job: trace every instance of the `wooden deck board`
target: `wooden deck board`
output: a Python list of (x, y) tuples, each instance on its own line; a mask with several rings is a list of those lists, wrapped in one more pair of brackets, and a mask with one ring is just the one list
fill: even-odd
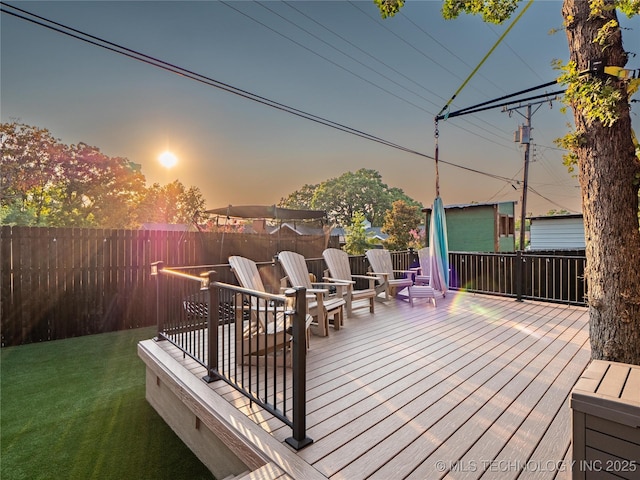
[[(420, 478), (427, 472), (434, 472), (439, 458), (460, 458), (453, 466), (475, 465), (480, 468), (492, 458), (487, 450), (491, 447), (503, 443), (505, 435), (516, 430), (518, 424), (532, 409), (532, 405), (540, 396), (538, 385), (546, 385), (550, 380), (553, 365), (547, 362), (548, 356), (555, 356), (553, 347), (562, 348), (563, 341), (560, 336), (558, 340), (537, 354), (532, 347), (508, 365), (511, 372), (504, 371), (494, 377), (475, 394), (474, 403), (479, 401), (483, 404), (468, 417), (466, 422), (459, 428), (425, 461), (411, 473), (411, 478)], [(472, 471), (463, 472), (467, 478), (472, 478)], [(556, 356), (560, 367), (565, 364), (562, 360)], [(480, 446), (484, 450), (473, 450), (473, 446)], [(466, 478), (462, 474), (451, 478)], [(542, 342), (537, 342), (539, 347)]]
[[(426, 368), (420, 367), (408, 378), (413, 384), (410, 390), (406, 390), (401, 393), (401, 397), (392, 399), (396, 409), (410, 402), (414, 404), (403, 408), (410, 408), (417, 405), (420, 409), (421, 402), (420, 395), (428, 394), (431, 398), (431, 403), (443, 397), (456, 386), (446, 382), (451, 376), (456, 375), (457, 381), (463, 381), (465, 371), (470, 371), (480, 366), (478, 362), (482, 355), (480, 348), (484, 342), (472, 336), (467, 336), (463, 342), (456, 345), (453, 341), (456, 337), (450, 337), (452, 348), (449, 356), (441, 357), (428, 364)], [(492, 330), (500, 335), (492, 339), (497, 342), (506, 341), (507, 332), (499, 329), (499, 325)], [(409, 415), (411, 412), (402, 412)], [(385, 407), (381, 406), (383, 413)], [(488, 340), (486, 335), (483, 339)], [(500, 348), (507, 344), (503, 344)]]
[[(360, 459), (361, 466), (356, 462), (349, 466), (349, 470), (345, 472), (345, 478), (349, 478), (351, 472), (364, 468), (365, 463), (370, 470), (380, 465), (380, 470), (375, 473), (381, 479), (391, 474), (398, 474), (401, 478), (412, 473), (417, 478), (425, 478), (421, 468), (415, 474), (414, 469), (418, 467), (420, 461), (437, 446), (442, 444), (454, 433), (457, 426), (471, 418), (489, 401), (491, 397), (516, 376), (521, 364), (525, 364), (534, 353), (534, 347), (527, 344), (532, 340), (532, 336), (524, 337), (521, 341), (516, 334), (500, 346), (509, 348), (502, 352), (490, 362), (483, 362), (490, 358), (485, 355), (471, 364), (471, 369), (476, 371), (469, 377), (458, 375), (451, 390), (447, 392), (447, 403), (443, 404), (445, 408), (452, 404), (456, 407), (447, 411), (442, 417), (438, 416), (439, 408), (429, 408), (413, 419), (413, 423), (419, 425), (426, 433), (414, 430), (414, 435), (407, 437), (405, 428), (400, 429), (394, 437), (380, 443), (374, 451)], [(384, 458), (384, 451), (388, 450), (389, 444), (396, 444), (404, 437), (409, 442), (400, 453), (389, 459)], [(432, 455), (437, 462), (438, 455)]]
[[(561, 336), (557, 341), (539, 355), (523, 369), (523, 374), (516, 378), (500, 391), (501, 397), (497, 403), (488, 402), (479, 413), (487, 407), (493, 407), (495, 413), (500, 413), (492, 423), (475, 441), (473, 446), (460, 460), (460, 465), (478, 464), (478, 468), (488, 470), (484, 477), (491, 478), (497, 474), (502, 478), (515, 478), (519, 473), (519, 468), (510, 468), (509, 462), (516, 459), (513, 463), (515, 467), (526, 466), (531, 459), (523, 454), (525, 445), (535, 448), (537, 439), (541, 438), (553, 420), (558, 409), (555, 395), (549, 395), (549, 386), (558, 380), (567, 363), (567, 358), (573, 355), (577, 349), (574, 345), (565, 343)], [(556, 454), (561, 458), (568, 444), (568, 438), (564, 438), (563, 445)], [(504, 454), (504, 444), (514, 444), (517, 450)], [(461, 472), (465, 474), (454, 475), (449, 478), (476, 478), (469, 472)], [(525, 439), (517, 439), (521, 431), (525, 434)], [(563, 404), (567, 397), (563, 395), (559, 400)], [(571, 372), (571, 378), (575, 381), (575, 372)], [(527, 379), (532, 373), (536, 377)], [(508, 472), (502, 471), (506, 465)], [(547, 363), (549, 356), (554, 358)]]
[[(553, 419), (549, 412), (555, 412), (554, 408), (566, 403), (562, 393), (550, 388), (544, 392), (545, 396), (539, 400), (534, 409), (528, 412), (514, 433), (494, 461), (499, 463), (518, 456), (522, 459), (519, 466), (524, 470), (530, 470), (537, 466), (536, 462), (531, 462), (531, 456), (537, 445), (537, 441), (545, 434)], [(555, 385), (557, 380), (564, 379), (571, 385), (577, 380), (582, 372), (583, 368), (575, 368), (575, 364), (567, 362), (566, 367), (562, 372), (562, 377), (548, 379), (549, 387)], [(554, 440), (561, 446), (561, 450), (568, 447), (570, 440), (570, 431), (568, 428), (563, 435), (558, 434)], [(588, 362), (589, 356), (583, 349), (575, 354), (581, 354), (575, 363)], [(499, 478), (518, 478), (515, 474), (509, 476), (503, 476)], [(496, 471), (487, 478), (498, 478)], [(559, 359), (559, 361), (566, 361), (566, 359)], [(555, 369), (561, 366), (556, 364)], [(530, 463), (533, 468), (528, 468)]]
[[(395, 300), (376, 306), (376, 314), (358, 309), (339, 331), (330, 330), (328, 337), (312, 336), (307, 361), (307, 434), (315, 442), (295, 454), (328, 479), (394, 478), (533, 478), (531, 470), (516, 467), (523, 465), (542, 465), (551, 461), (564, 466), (570, 438), (569, 392), (589, 361), (588, 312), (583, 308), (452, 292), (434, 308), (431, 304), (417, 304), (412, 308), (408, 303)], [(283, 445), (291, 429), (223, 382), (214, 382), (209, 387), (272, 436), (273, 441)], [(199, 377), (206, 373), (202, 366), (176, 352), (170, 354)], [(539, 478), (568, 478), (557, 471), (552, 471)], [(503, 466), (508, 472), (491, 470)]]
[[(552, 327), (556, 331), (558, 327), (566, 329), (549, 347), (539, 352), (527, 365), (522, 367), (520, 371), (500, 394), (499, 403), (489, 402), (487, 408), (493, 406), (499, 416), (484, 429), (473, 445), (459, 460), (461, 466), (468, 465), (474, 462), (482, 467), (482, 462), (493, 462), (503, 446), (518, 428), (522, 421), (532, 411), (525, 406), (539, 396), (542, 390), (553, 382), (549, 378), (550, 370), (547, 361), (551, 353), (564, 345), (573, 345), (570, 341), (573, 337), (576, 318), (567, 317)], [(476, 478), (468, 472), (458, 472), (450, 478)], [(551, 338), (548, 333), (542, 340), (535, 343), (539, 350)], [(529, 349), (526, 355), (534, 354), (535, 349)], [(566, 364), (560, 359), (560, 366)], [(534, 390), (537, 385), (538, 393)], [(531, 332), (538, 334), (542, 332)]]

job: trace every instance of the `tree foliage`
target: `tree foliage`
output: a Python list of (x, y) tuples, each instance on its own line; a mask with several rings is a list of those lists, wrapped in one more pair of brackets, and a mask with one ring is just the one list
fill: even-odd
[(339, 177), (330, 179), (317, 185), (306, 185), (301, 189), (282, 199), (279, 204), (281, 207), (326, 210), (330, 221), (339, 225), (348, 225), (357, 212), (362, 213), (372, 226), (382, 226), (386, 212), (391, 209), (393, 202), (397, 200), (402, 200), (407, 204), (422, 208), (421, 204), (407, 196), (400, 188), (390, 187), (382, 181), (380, 173), (374, 170), (364, 168), (354, 172), (347, 172)]
[(387, 249), (392, 250), (405, 250), (410, 247), (415, 247), (416, 237), (416, 233), (422, 220), (422, 215), (420, 209), (416, 206), (407, 205), (403, 200), (398, 200), (392, 203), (392, 209), (387, 212), (382, 229), (383, 232), (389, 235), (384, 244)]
[(145, 191), (137, 209), (136, 214), (139, 223), (191, 224), (200, 222), (200, 215), (205, 209), (205, 201), (198, 187), (185, 187), (180, 181), (176, 180), (164, 186), (155, 183)]
[(362, 212), (355, 212), (350, 224), (345, 227), (346, 233), (344, 250), (351, 255), (363, 255), (367, 250), (373, 246), (371, 240), (367, 237), (365, 225), (366, 218)]
[(0, 124), (1, 153), (0, 166), (0, 203), (3, 223), (7, 223), (5, 218), (14, 223), (39, 225), (46, 222), (51, 210), (52, 198), (56, 192), (49, 192), (49, 187), (53, 184), (57, 184), (63, 179), (64, 152), (63, 147), (53, 137), (48, 130), (14, 123)]
[(279, 206), (284, 208), (299, 209), (312, 209), (313, 197), (319, 185), (304, 184), (302, 188), (292, 193), (285, 198), (282, 198), (279, 203)]
[(0, 222), (4, 224), (34, 226), (59, 226), (117, 228), (137, 228), (141, 223), (160, 221), (166, 223), (188, 223), (192, 221), (195, 212), (204, 209), (204, 201), (197, 187), (186, 188), (177, 181), (164, 187), (157, 185), (147, 188), (141, 166), (125, 158), (107, 156), (97, 148), (81, 142), (76, 145), (66, 145), (54, 138), (48, 130), (15, 122), (0, 124), (1, 147), (0, 170)]
[[(640, 364), (640, 275), (640, 235), (638, 209), (640, 174), (640, 161), (631, 126), (630, 97), (638, 90), (627, 76), (614, 73), (625, 68), (629, 54), (622, 46), (622, 31), (617, 19), (617, 9), (629, 16), (640, 14), (640, 0), (563, 0), (562, 13), (571, 58), (564, 64), (557, 62), (557, 67), (564, 72), (559, 81), (567, 87), (564, 101), (573, 111), (574, 129), (559, 143), (570, 151), (564, 162), (572, 169), (577, 169), (581, 188), (583, 215), (585, 227), (587, 266), (585, 277), (589, 290), (587, 298), (590, 312), (590, 339), (593, 358)], [(454, 18), (461, 13), (481, 14), (486, 22), (502, 23), (516, 10), (520, 0), (444, 0), (443, 15), (448, 18)], [(392, 16), (403, 6), (403, 0), (375, 0), (383, 17)]]

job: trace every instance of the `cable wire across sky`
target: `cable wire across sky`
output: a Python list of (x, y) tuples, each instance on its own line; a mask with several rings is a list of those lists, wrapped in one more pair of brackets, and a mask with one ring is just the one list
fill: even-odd
[[(496, 31), (485, 26), (465, 26), (454, 38), (448, 24), (434, 20), (432, 4), (414, 3), (393, 21), (381, 21), (373, 4), (306, 2), (193, 2), (186, 10), (174, 2), (82, 4), (73, 10), (58, 3), (15, 4), (0, 1), (3, 19), (3, 119), (24, 116), (14, 99), (29, 87), (44, 108), (49, 91), (57, 103), (61, 91), (50, 82), (39, 87), (38, 61), (50, 71), (41, 79), (63, 77), (82, 66), (71, 80), (78, 94), (97, 92), (80, 103), (70, 98), (75, 114), (65, 106), (53, 122), (41, 120), (57, 110), (39, 108), (36, 123), (57, 129), (86, 116), (78, 131), (83, 141), (109, 148), (104, 135), (117, 138), (116, 149), (147, 167), (146, 149), (158, 134), (149, 130), (160, 121), (177, 129), (166, 136), (183, 142), (176, 153), (189, 154), (204, 141), (209, 145), (201, 157), (207, 176), (229, 175), (236, 161), (230, 157), (242, 150), (248, 164), (260, 160), (275, 173), (284, 167), (288, 185), (297, 178), (318, 181), (323, 169), (305, 171), (303, 165), (331, 163), (326, 175), (359, 165), (379, 171), (416, 198), (415, 181), (431, 172), (423, 163), (405, 163), (394, 151), (433, 161), (435, 157), (421, 149), (431, 144), (435, 113), (483, 54)], [(445, 183), (482, 189), (484, 193), (466, 193), (467, 202), (481, 201), (497, 191), (492, 180), (516, 187), (518, 148), (510, 138), (517, 127), (505, 116), (488, 112), (498, 100), (515, 101), (509, 91), (537, 92), (541, 85), (523, 91), (516, 87), (531, 77), (505, 77), (503, 51), (498, 62), (491, 58), (455, 102), (441, 125), (445, 157), (465, 158), (461, 161), (438, 160), (442, 164), (472, 175), (445, 172)], [(104, 123), (113, 109), (111, 105), (97, 117), (99, 99), (111, 97), (127, 117), (138, 119), (129, 131), (120, 119), (112, 119), (101, 132), (88, 129), (94, 123)], [(535, 179), (533, 184), (546, 198), (558, 182)], [(546, 152), (555, 159), (538, 172), (558, 176), (557, 151)], [(203, 172), (179, 167), (180, 173), (201, 183)], [(203, 95), (196, 89), (198, 84), (232, 95)], [(547, 145), (551, 123), (540, 122), (540, 137)], [(510, 48), (517, 64), (529, 58), (521, 48)], [(154, 67), (173, 76), (154, 74), (153, 70), (135, 67), (136, 63)], [(497, 98), (487, 102), (483, 89), (492, 90)], [(17, 52), (37, 46), (36, 38), (42, 47), (25, 55)], [(304, 119), (325, 129), (310, 128), (296, 119)], [(362, 146), (348, 140), (348, 136), (368, 140)], [(510, 201), (514, 193), (509, 189), (498, 195)], [(390, 150), (371, 148), (366, 143), (388, 146)], [(35, 72), (22, 73), (25, 83), (19, 80), (24, 65)], [(134, 133), (145, 131), (154, 135), (144, 139)], [(530, 9), (539, 20), (541, 5)], [(257, 151), (244, 148), (262, 142)], [(172, 76), (187, 79), (190, 83), (171, 80)], [(516, 44), (523, 32), (509, 38)], [(510, 64), (508, 75), (520, 72)], [(89, 102), (93, 110), (78, 110)], [(269, 187), (284, 188), (279, 180)], [(250, 102), (234, 103), (233, 96)], [(490, 180), (473, 182), (476, 175)], [(474, 106), (459, 108), (463, 100)], [(118, 56), (138, 62), (118, 61)], [(60, 56), (60, 64), (48, 61)], [(541, 70), (549, 76), (549, 65)], [(59, 40), (45, 32), (57, 33)]]
[[(1, 1), (2, 6), (16, 10), (16, 12), (0, 8), (2, 12), (76, 39), (164, 70), (247, 99), (323, 125), (332, 128), (412, 154), (432, 160), (433, 156), (400, 145), (390, 141), (362, 131), (295, 108), (233, 86), (204, 75), (195, 72), (115, 43), (45, 18)], [(477, 174), (486, 176), (509, 183), (513, 182), (510, 178), (486, 172), (446, 161), (440, 159), (442, 163)]]

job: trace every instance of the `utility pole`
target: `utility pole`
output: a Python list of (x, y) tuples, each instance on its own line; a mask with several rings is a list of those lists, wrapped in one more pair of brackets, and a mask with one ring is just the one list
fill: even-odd
[[(521, 199), (521, 217), (520, 240), (520, 250), (524, 250), (526, 242), (526, 209), (528, 186), (528, 175), (530, 156), (531, 126), (531, 103), (526, 106), (525, 126), (522, 130), (520, 141), (525, 144), (524, 161), (523, 185)], [(523, 135), (527, 137), (523, 139)]]
[[(519, 248), (516, 255), (518, 264), (516, 268), (516, 300), (521, 302), (524, 288), (525, 268), (525, 263), (521, 255), (525, 248), (526, 236), (526, 212), (528, 184), (528, 179), (530, 158), (531, 126), (531, 116), (538, 111), (542, 104), (547, 103), (552, 107), (552, 101), (558, 97), (553, 98), (531, 103), (523, 104), (513, 107), (504, 106), (502, 110), (510, 115), (514, 111), (521, 115), (525, 118), (525, 124), (520, 127), (516, 134), (515, 141), (525, 145), (524, 160), (523, 186), (521, 197), (521, 214), (520, 237)], [(527, 113), (523, 115), (519, 110), (524, 107)], [(532, 112), (532, 105), (537, 105), (537, 108)]]
[[(524, 158), (524, 162), (523, 185), (521, 197), (521, 215), (520, 238), (519, 250), (524, 250), (526, 238), (526, 214), (528, 183), (528, 178), (530, 158), (531, 129), (531, 116), (538, 111), (542, 104), (547, 103), (552, 104), (551, 102), (558, 97), (552, 99), (548, 99), (523, 105), (521, 104), (514, 107), (503, 107), (502, 112), (508, 112), (510, 117), (513, 111), (521, 115), (525, 118), (525, 124), (520, 127), (515, 136), (515, 141), (525, 145)], [(519, 109), (526, 108), (526, 113), (522, 114)], [(532, 105), (537, 105), (537, 108), (532, 112)]]

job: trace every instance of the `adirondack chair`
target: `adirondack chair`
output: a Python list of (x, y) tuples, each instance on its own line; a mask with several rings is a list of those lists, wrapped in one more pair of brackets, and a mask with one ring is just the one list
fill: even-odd
[[(411, 301), (410, 292), (407, 288), (413, 284), (412, 276), (414, 272), (407, 270), (394, 270), (390, 252), (385, 249), (371, 249), (366, 252), (366, 256), (369, 262), (373, 274), (378, 280), (378, 284), (376, 287), (376, 294), (384, 293), (387, 300), (391, 295)], [(395, 273), (409, 275), (397, 279)]]
[(423, 248), (418, 250), (418, 257), (420, 266), (416, 269), (416, 273), (414, 277), (414, 285), (407, 287), (410, 292), (410, 296), (409, 300), (412, 308), (416, 299), (424, 298), (431, 302), (436, 306), (436, 291), (431, 285), (431, 264), (428, 247)]
[[(352, 306), (354, 301), (363, 300), (368, 300), (370, 314), (375, 312), (375, 299), (376, 295), (375, 286), (375, 277), (367, 275), (352, 275), (348, 254), (343, 250), (332, 248), (328, 248), (323, 251), (323, 257), (327, 265), (330, 275), (326, 280), (336, 283), (345, 283), (347, 288), (345, 294), (347, 316), (350, 317), (354, 308), (362, 308), (367, 306), (366, 302), (356, 307)], [(368, 289), (355, 289), (356, 279), (363, 279), (367, 281), (369, 285)]]
[[(259, 297), (249, 296), (251, 305), (251, 321), (243, 319), (244, 309), (236, 309), (236, 357), (240, 363), (247, 363), (248, 357), (264, 355), (287, 347), (290, 353), (292, 336), (286, 332), (288, 326), (286, 322), (287, 318), (283, 309), (270, 306), (268, 302), (262, 301)], [(242, 287), (264, 293), (266, 291), (255, 262), (247, 258), (239, 256), (230, 256), (228, 260), (234, 274)], [(307, 314), (306, 323), (306, 336), (305, 341), (307, 350), (309, 348), (310, 340), (309, 328), (313, 317)], [(243, 295), (239, 293), (236, 297), (236, 305), (242, 305)], [(237, 352), (246, 352), (241, 355)]]
[(429, 255), (429, 247), (425, 247), (418, 250), (418, 258), (420, 266), (419, 267), (417, 273), (414, 278), (414, 283), (417, 285), (430, 285), (431, 277), (431, 263)]
[(292, 286), (301, 286), (307, 289), (308, 297), (308, 312), (317, 320), (318, 330), (318, 334), (324, 336), (328, 335), (329, 328), (329, 319), (333, 319), (333, 326), (335, 330), (338, 330), (343, 322), (343, 308), (346, 303), (343, 294), (344, 284), (330, 284), (336, 288), (336, 295), (330, 296), (329, 284), (325, 282), (312, 282), (304, 256), (295, 252), (287, 251), (283, 251), (278, 254), (278, 259), (282, 266), (286, 276), (287, 282)]

